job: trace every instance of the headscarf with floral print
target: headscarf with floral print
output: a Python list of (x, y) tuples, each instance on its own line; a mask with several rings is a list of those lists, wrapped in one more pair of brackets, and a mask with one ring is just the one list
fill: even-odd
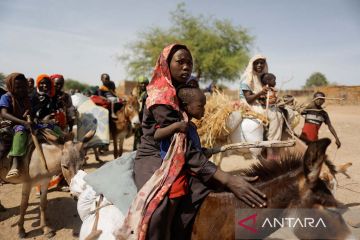
[(184, 49), (190, 52), (185, 45), (177, 44), (171, 44), (163, 49), (157, 61), (153, 74), (152, 78), (147, 88), (147, 92), (148, 96), (146, 102), (146, 107), (149, 109), (152, 105), (162, 104), (171, 106), (174, 110), (179, 110), (179, 104), (178, 100), (176, 96), (176, 90), (172, 82), (170, 70), (168, 60), (170, 54), (175, 47), (179, 49)]

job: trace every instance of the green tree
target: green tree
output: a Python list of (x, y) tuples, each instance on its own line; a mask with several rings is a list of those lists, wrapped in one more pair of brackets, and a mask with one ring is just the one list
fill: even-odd
[(176, 42), (184, 44), (190, 49), (193, 56), (194, 64), (194, 72), (200, 80), (217, 82), (223, 80), (231, 81), (237, 79), (241, 71), (247, 63), (249, 58), (249, 49), (253, 41), (253, 37), (249, 35), (246, 29), (240, 26), (234, 26), (229, 20), (219, 20), (211, 17), (197, 16), (193, 16), (185, 10), (185, 4), (182, 3), (177, 6), (176, 10), (170, 13), (171, 17), (172, 25), (169, 29), (162, 29), (158, 27), (154, 27), (145, 32), (139, 33), (139, 40), (127, 46), (130, 52), (119, 57), (125, 62), (130, 75), (135, 78), (141, 75), (149, 75), (151, 72), (162, 49), (167, 45)]
[(316, 73), (310, 74), (312, 75), (308, 78), (304, 87), (307, 88), (315, 87), (320, 86), (325, 86), (329, 84), (328, 80), (327, 79), (324, 74), (323, 74), (319, 72), (314, 72)]
[(89, 85), (87, 84), (82, 83), (76, 80), (70, 79), (66, 79), (64, 85), (64, 90), (68, 90), (72, 89), (76, 90), (77, 89), (81, 91), (81, 92), (85, 90), (85, 89), (89, 87)]

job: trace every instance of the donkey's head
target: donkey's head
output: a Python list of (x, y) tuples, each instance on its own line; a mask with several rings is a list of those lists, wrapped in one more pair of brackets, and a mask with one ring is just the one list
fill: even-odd
[(134, 96), (126, 96), (124, 100), (125, 100), (124, 114), (126, 119), (128, 119), (128, 121), (130, 121), (133, 128), (137, 127), (140, 123), (139, 116), (139, 104), (136, 97)]
[(303, 238), (308, 236), (319, 238), (351, 239), (352, 235), (340, 213), (336, 208), (340, 206), (339, 205), (331, 191), (329, 189), (326, 181), (321, 178), (322, 169), (324, 165), (329, 166), (328, 160), (325, 153), (327, 148), (331, 142), (330, 139), (325, 138), (309, 144), (308, 148), (303, 157), (303, 175), (299, 177), (298, 186), (298, 195), (299, 199), (292, 201), (291, 206), (293, 208), (308, 209), (315, 209), (314, 213), (326, 223), (326, 231), (319, 232), (315, 229), (295, 229), (295, 233), (299, 234)]
[(83, 141), (74, 142), (72, 138), (67, 140), (63, 146), (62, 150), (61, 163), (61, 169), (64, 176), (68, 184), (70, 184), (71, 179), (75, 176), (79, 169), (80, 170), (84, 163), (84, 159), (85, 155), (84, 148), (85, 144), (95, 135), (95, 130), (90, 130), (92, 131), (87, 132), (82, 140)]
[(305, 153), (303, 157), (303, 175), (299, 182), (299, 186), (300, 200), (298, 203), (298, 207), (307, 208), (315, 208), (319, 206), (326, 207), (337, 207), (337, 202), (332, 194), (329, 189), (326, 182), (320, 177), (321, 171), (325, 166), (327, 162), (326, 150), (330, 143), (331, 143), (330, 139), (325, 138), (315, 142), (309, 144), (308, 148)]

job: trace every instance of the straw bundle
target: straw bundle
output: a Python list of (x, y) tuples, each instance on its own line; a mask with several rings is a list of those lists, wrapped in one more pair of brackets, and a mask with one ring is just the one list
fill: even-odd
[(216, 91), (211, 95), (207, 97), (207, 102), (205, 106), (205, 113), (204, 117), (200, 120), (194, 121), (198, 129), (198, 133), (201, 140), (201, 144), (205, 147), (213, 147), (215, 140), (220, 139), (224, 139), (229, 133), (228, 129), (226, 129), (226, 121), (232, 111), (234, 111), (234, 107), (231, 103), (231, 99), (220, 92)]
[(205, 113), (204, 117), (200, 120), (195, 120), (194, 122), (197, 126), (202, 146), (212, 148), (217, 141), (224, 141), (231, 132), (231, 130), (227, 128), (226, 123), (228, 119), (230, 114), (234, 111), (240, 111), (242, 116), (243, 117), (252, 118), (256, 118), (263, 122), (263, 124), (267, 125), (267, 118), (263, 115), (254, 112), (246, 105), (238, 101), (236, 102), (232, 101), (231, 98), (216, 90), (213, 94), (207, 97), (207, 103), (205, 107)]

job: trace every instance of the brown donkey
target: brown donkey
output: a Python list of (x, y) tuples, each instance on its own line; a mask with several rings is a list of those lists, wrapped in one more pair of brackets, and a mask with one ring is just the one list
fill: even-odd
[(47, 139), (53, 144), (42, 144), (43, 153), (44, 153), (48, 170), (46, 170), (44, 164), (38, 155), (38, 151), (34, 151), (34, 145), (30, 141), (26, 154), (23, 159), (22, 163), (21, 174), (18, 178), (8, 179), (5, 178), (7, 171), (6, 167), (9, 163), (9, 159), (6, 157), (0, 160), (0, 179), (13, 184), (23, 184), (22, 189), (22, 195), (20, 209), (20, 217), (18, 223), (18, 233), (20, 238), (24, 238), (26, 234), (24, 227), (24, 219), (28, 203), (30, 193), (33, 186), (37, 185), (41, 185), (40, 208), (40, 226), (47, 237), (52, 237), (55, 233), (51, 228), (47, 226), (45, 213), (47, 205), (47, 197), (48, 185), (52, 176), (57, 175), (62, 172), (68, 184), (76, 173), (84, 163), (84, 143), (88, 142), (94, 135), (96, 131), (89, 131), (85, 136), (83, 140), (76, 143), (71, 139), (62, 144), (57, 144), (55, 138)]
[[(280, 161), (267, 161), (263, 163), (254, 165), (241, 173), (247, 176), (259, 176), (259, 180), (254, 185), (267, 195), (267, 205), (268, 209), (284, 209), (282, 215), (286, 216), (286, 209), (316, 209), (316, 212), (320, 214), (322, 218), (328, 220), (326, 232), (322, 231), (321, 233), (312, 232), (307, 228), (294, 229), (295, 235), (304, 237), (311, 233), (311, 239), (354, 239), (340, 214), (332, 209), (338, 207), (338, 203), (323, 181), (319, 177), (321, 169), (327, 159), (325, 152), (331, 141), (328, 139), (322, 139), (309, 145), (307, 150), (303, 156), (299, 155), (288, 155)], [(231, 193), (211, 193), (205, 199), (195, 219), (192, 232), (192, 239), (197, 240), (214, 239), (235, 239), (236, 211), (250, 211), (259, 215), (262, 210), (258, 209), (251, 209)], [(260, 238), (264, 238), (276, 230), (276, 228), (255, 237)], [(248, 236), (254, 239), (254, 235)]]
[(110, 130), (113, 141), (114, 149), (114, 158), (121, 156), (123, 152), (123, 147), (124, 139), (131, 134), (133, 128), (137, 127), (140, 123), (139, 118), (139, 104), (135, 96), (126, 96), (122, 99), (124, 99), (124, 105), (121, 109), (116, 112), (117, 120), (110, 120)]

